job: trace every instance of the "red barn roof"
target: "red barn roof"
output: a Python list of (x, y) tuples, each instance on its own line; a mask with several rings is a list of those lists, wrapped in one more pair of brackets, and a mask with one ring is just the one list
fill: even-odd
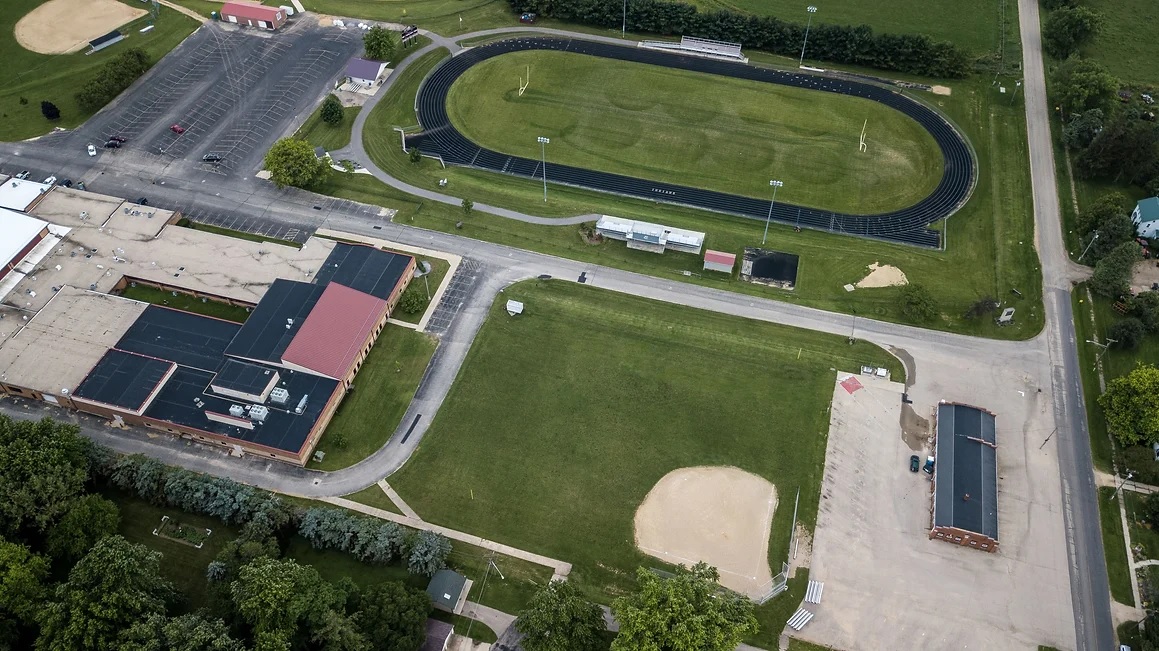
[(279, 15), (282, 11), (280, 8), (251, 3), (241, 2), (227, 2), (222, 6), (221, 15), (231, 15), (241, 18), (271, 22), (275, 22), (279, 19)]
[(386, 313), (387, 301), (332, 282), (328, 285), (288, 346), (282, 356), (283, 362), (305, 368), (334, 379), (344, 379), (371, 333)]
[(735, 254), (726, 253), (712, 250), (707, 250), (705, 254), (705, 261), (715, 263), (727, 265), (733, 265), (735, 262)]

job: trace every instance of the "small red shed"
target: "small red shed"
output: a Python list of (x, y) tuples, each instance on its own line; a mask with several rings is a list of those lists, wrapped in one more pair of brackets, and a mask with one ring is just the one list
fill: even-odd
[(285, 10), (278, 7), (271, 7), (249, 2), (226, 2), (222, 7), (220, 14), (222, 21), (261, 29), (276, 30), (286, 23), (287, 16)]

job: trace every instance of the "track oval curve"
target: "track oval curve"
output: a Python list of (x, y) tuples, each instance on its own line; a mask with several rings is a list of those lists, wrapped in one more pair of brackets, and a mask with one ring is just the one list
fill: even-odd
[[(927, 197), (904, 209), (869, 215), (848, 214), (778, 202), (773, 208), (772, 219), (787, 224), (932, 248), (940, 246), (940, 234), (928, 226), (951, 215), (967, 201), (974, 185), (976, 166), (971, 149), (963, 136), (935, 110), (895, 90), (868, 83), (753, 67), (745, 64), (678, 55), (665, 52), (566, 38), (535, 37), (505, 40), (470, 49), (441, 63), (421, 84), (416, 97), (416, 109), (422, 132), (405, 137), (408, 146), (418, 146), (424, 153), (440, 155), (445, 163), (529, 178), (543, 179), (540, 161), (496, 152), (476, 144), (452, 126), (446, 106), (451, 85), (469, 68), (485, 60), (508, 53), (529, 50), (555, 50), (712, 74), (859, 97), (885, 104), (916, 121), (931, 134), (943, 154), (943, 174), (936, 188)], [(687, 206), (762, 220), (768, 215), (770, 201), (564, 165), (549, 164), (548, 182), (654, 201)]]

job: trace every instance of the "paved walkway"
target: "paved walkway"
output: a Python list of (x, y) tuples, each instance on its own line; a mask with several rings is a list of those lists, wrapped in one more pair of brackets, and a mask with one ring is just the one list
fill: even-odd
[(376, 483), (386, 495), (402, 512), (405, 515), (416, 520), (423, 520), (401, 497), (387, 482), (384, 478)]
[[(515, 622), (515, 616), (475, 602), (467, 601), (461, 615), (482, 623), (492, 630), (498, 638)], [(459, 631), (460, 634), (467, 635), (467, 631)]]
[(430, 523), (414, 517), (397, 514), (339, 497), (320, 497), (315, 499), (382, 519), (389, 520), (411, 528), (437, 532), (451, 539), (473, 545), (502, 554), (551, 568), (554, 573), (553, 579), (565, 578), (571, 573), (571, 564), (484, 539), (480, 537)]

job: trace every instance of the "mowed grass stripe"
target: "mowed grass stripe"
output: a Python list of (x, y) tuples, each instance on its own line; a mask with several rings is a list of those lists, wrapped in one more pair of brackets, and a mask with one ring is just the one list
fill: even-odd
[[(536, 136), (548, 136), (547, 166), (558, 163), (761, 198), (769, 197), (769, 179), (786, 183), (778, 197), (786, 202), (856, 214), (870, 214), (907, 207), (926, 197), (937, 185), (943, 173), (942, 154), (933, 138), (918, 123), (889, 107), (860, 98), (563, 52), (536, 51), (505, 54), (475, 65), (454, 83), (448, 97), (448, 112), (455, 127), (478, 144), (504, 153), (538, 159), (541, 153)], [(867, 152), (859, 152), (858, 139), (867, 120)], [(518, 95), (519, 78), (526, 78), (529, 66), (531, 82), (523, 96)]]
[[(889, 365), (900, 379), (899, 363), (878, 347), (836, 337), (681, 307), (558, 281), (530, 282), (513, 285), (495, 303), (455, 384), (411, 461), (388, 481), (424, 519), (574, 563), (573, 580), (603, 603), (632, 586), (634, 567), (663, 565), (635, 550), (632, 525), (635, 510), (655, 483), (674, 468), (702, 465), (732, 465), (775, 482), (782, 500), (774, 518), (769, 557), (779, 563), (786, 553), (794, 492), (801, 488), (800, 520), (811, 528), (816, 518), (835, 368), (852, 369), (863, 363)], [(525, 314), (513, 319), (503, 310), (507, 298), (525, 301)]]

